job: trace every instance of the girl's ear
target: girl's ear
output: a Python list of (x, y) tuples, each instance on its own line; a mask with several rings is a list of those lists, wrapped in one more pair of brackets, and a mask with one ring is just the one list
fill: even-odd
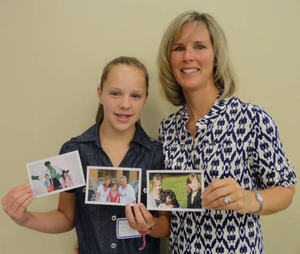
[(97, 95), (100, 103), (101, 103), (102, 93), (100, 86), (100, 84), (97, 88)]

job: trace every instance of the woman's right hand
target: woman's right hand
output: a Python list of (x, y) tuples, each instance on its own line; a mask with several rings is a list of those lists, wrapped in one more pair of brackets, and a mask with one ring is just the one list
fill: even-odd
[(1, 201), (3, 208), (3, 209), (11, 218), (16, 224), (23, 226), (27, 222), (29, 217), (28, 216), (27, 208), (29, 204), (33, 201), (35, 197), (32, 190), (31, 185), (28, 183), (19, 186), (11, 190)]

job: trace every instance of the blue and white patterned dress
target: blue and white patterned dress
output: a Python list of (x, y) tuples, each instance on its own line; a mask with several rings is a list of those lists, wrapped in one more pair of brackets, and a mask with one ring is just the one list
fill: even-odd
[[(285, 155), (278, 133), (276, 125), (272, 119), (262, 108), (245, 102), (235, 97), (231, 97), (220, 102), (216, 101), (210, 112), (196, 123), (196, 132), (194, 148), (192, 135), (185, 127), (189, 117), (186, 106), (163, 120), (160, 126), (160, 139), (163, 143), (166, 169), (179, 170), (188, 170), (199, 169), (204, 170), (204, 176), (205, 188), (214, 180), (232, 177), (246, 190), (265, 189), (274, 186), (290, 187), (297, 182), (293, 166)], [(171, 254), (203, 253), (207, 254), (226, 253), (247, 253), (258, 254), (265, 253), (259, 216), (250, 214), (239, 214), (234, 211), (220, 211), (211, 209), (204, 212), (175, 212), (172, 217), (169, 244)]]

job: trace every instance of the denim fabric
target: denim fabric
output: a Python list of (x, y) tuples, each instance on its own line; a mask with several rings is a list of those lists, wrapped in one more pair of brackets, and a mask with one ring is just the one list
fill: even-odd
[[(146, 235), (146, 247), (141, 252), (137, 249), (143, 245), (142, 238), (122, 239), (120, 240), (116, 238), (116, 222), (118, 218), (125, 218), (125, 207), (121, 206), (114, 206), (85, 204), (85, 186), (71, 191), (76, 192), (76, 202), (75, 223), (79, 244), (79, 254), (97, 254), (120, 253), (124, 254), (145, 253), (160, 253), (159, 248), (160, 240)], [(136, 132), (134, 138), (130, 143), (130, 148), (119, 166), (124, 167), (142, 168), (142, 183), (141, 200), (145, 205), (147, 193), (143, 189), (147, 187), (146, 180), (146, 170), (155, 169), (164, 169), (164, 162), (161, 143), (150, 139), (139, 124), (136, 124)], [(102, 148), (100, 143), (99, 132), (100, 122), (98, 122), (81, 135), (72, 139), (64, 144), (61, 149), (60, 154), (78, 150), (80, 155), (85, 178), (86, 174), (87, 166), (113, 166), (109, 158)]]

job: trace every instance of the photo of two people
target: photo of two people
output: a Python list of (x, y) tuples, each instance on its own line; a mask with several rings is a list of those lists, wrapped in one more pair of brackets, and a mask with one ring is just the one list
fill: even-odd
[(163, 210), (174, 211), (172, 210), (181, 211), (195, 211), (195, 210), (199, 211), (203, 210), (201, 203), (201, 195), (204, 190), (204, 179), (202, 175), (202, 171), (198, 170), (188, 171), (171, 171), (167, 170), (159, 171), (153, 170), (155, 171), (148, 171), (147, 174), (148, 179), (147, 180), (148, 185), (147, 208), (150, 210)]

